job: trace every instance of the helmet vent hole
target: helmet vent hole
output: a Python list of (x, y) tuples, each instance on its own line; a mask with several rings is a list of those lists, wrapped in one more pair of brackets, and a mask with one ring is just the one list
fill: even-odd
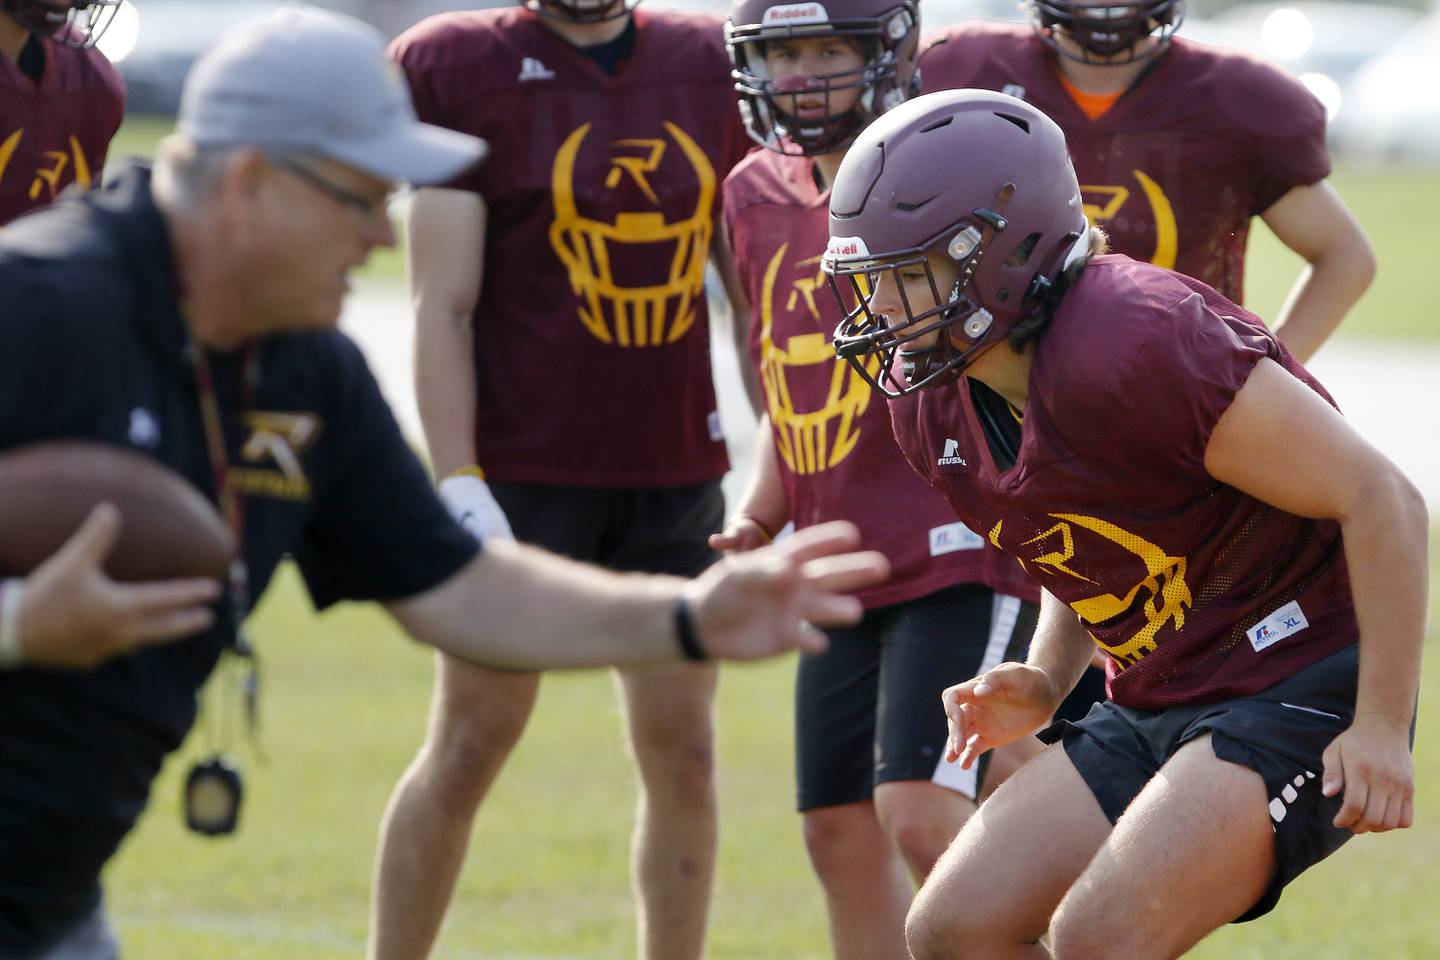
[(1026, 237), (1017, 247), (1015, 251), (1003, 262), (1006, 267), (1020, 267), (1029, 261), (1042, 236), (1038, 231)]
[(1030, 126), (1028, 121), (1024, 118), (1008, 114), (1000, 113), (994, 114), (1000, 118), (1010, 122), (1026, 133), (1030, 133)]
[(928, 126), (922, 128), (919, 132), (923, 134), (931, 132), (935, 130), (940, 129), (952, 123), (954, 117), (946, 117)]

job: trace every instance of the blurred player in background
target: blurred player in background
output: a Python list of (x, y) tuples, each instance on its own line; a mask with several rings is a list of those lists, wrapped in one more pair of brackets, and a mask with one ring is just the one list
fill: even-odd
[[(721, 182), (750, 145), (736, 115), (720, 19), (706, 14), (631, 7), (631, 0), (547, 0), (504, 8), (440, 15), (403, 34), (392, 46), (424, 120), (487, 138), (493, 153), (477, 172), (414, 197), (409, 228), (411, 285), (416, 315), (418, 405), (442, 498), (481, 537), (509, 536), (617, 570), (696, 574), (716, 558), (706, 540), (724, 521), (720, 480), (728, 466), (712, 387), (704, 274), (716, 242)], [(538, 691), (538, 676), (481, 670), (443, 657), (438, 664), (432, 729), (392, 799), (380, 848), (372, 930), (372, 954), (386, 960), (423, 957), (430, 951), (463, 861), (475, 813), (526, 725)], [(717, 840), (711, 706), (717, 679), (712, 666), (622, 670), (617, 680), (641, 792), (631, 854), (640, 955), (653, 960), (690, 960), (702, 952)]]
[(1062, 127), (1078, 173), (1087, 216), (1106, 230), (1113, 251), (1196, 277), (1236, 303), (1243, 303), (1245, 254), (1252, 218), (1259, 216), (1284, 244), (1308, 263), (1273, 322), (1276, 333), (1299, 361), (1310, 358), (1372, 282), (1377, 265), (1366, 235), (1327, 178), (1332, 166), (1325, 142), (1325, 109), (1296, 79), (1254, 56), (1174, 37), (1184, 15), (1185, 0), (1145, 0), (1117, 5), (1106, 0), (1031, 0), (1031, 25), (972, 22), (948, 27), (927, 38), (920, 58), (924, 92), (965, 87), (998, 90), (1036, 105)]
[(867, 617), (855, 627), (831, 631), (828, 652), (800, 660), (796, 682), (796, 772), (806, 847), (826, 895), (834, 955), (845, 958), (905, 957), (904, 919), (914, 893), (979, 800), (984, 765), (965, 770), (942, 761), (946, 722), (934, 702), (945, 687), (1022, 653), (1035, 624), (1039, 590), (1014, 561), (988, 547), (904, 461), (894, 443), (887, 406), (830, 346), (840, 314), (819, 267), (828, 238), (827, 210), (831, 183), (847, 149), (868, 123), (915, 93), (920, 11), (912, 0), (829, 0), (822, 6), (741, 0), (732, 7), (727, 33), (745, 120), (753, 138), (768, 148), (747, 156), (724, 183), (724, 217), (753, 320), (737, 346), (758, 368), (765, 402), (756, 439), (754, 469), (738, 512), (712, 544), (727, 551), (755, 550), (792, 520), (798, 529), (839, 517), (856, 522), (868, 547), (887, 553), (895, 572), (892, 581), (863, 595)]
[(1337, 413), (1328, 395), (1259, 319), (1195, 279), (1103, 251), (1104, 235), (1088, 225), (1062, 130), (1031, 105), (992, 91), (949, 91), (916, 98), (873, 124), (851, 149), (833, 187), (826, 267), (854, 307), (836, 333), (836, 348), (858, 365), (878, 356), (900, 449), (968, 524), (1023, 563), (1046, 591), (1027, 663), (1007, 663), (944, 692), (952, 756), (968, 767), (982, 752), (1041, 729), (1100, 644), (1108, 659), (1108, 701), (1041, 734), (1052, 745), (1005, 782), (946, 852), (912, 907), (906, 935), (915, 958), (1177, 957), (1219, 925), (1268, 913), (1286, 884), (1359, 832), (1409, 827), (1413, 819), (1412, 734), (1426, 606), (1427, 511), (1416, 488)]
[(71, 183), (87, 188), (98, 183), (110, 142), (122, 121), (125, 90), (118, 72), (95, 46), (122, 1), (58, 2), (43, 0), (4, 0), (0, 5), (0, 225), (51, 201)]

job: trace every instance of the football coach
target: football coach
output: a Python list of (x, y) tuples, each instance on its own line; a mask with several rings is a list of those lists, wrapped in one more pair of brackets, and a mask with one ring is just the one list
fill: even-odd
[(0, 959), (113, 960), (119, 950), (103, 909), (99, 873), (147, 804), (150, 783), (196, 719), (196, 695), (285, 554), (295, 558), (317, 608), (343, 600), (376, 600), (415, 638), (478, 664), (518, 670), (632, 664), (708, 656), (747, 659), (822, 643), (812, 625), (855, 622), (861, 608), (846, 592), (884, 577), (883, 558), (856, 552), (853, 527), (819, 526), (776, 547), (720, 562), (697, 580), (611, 574), (508, 542), (477, 543), (451, 520), (402, 436), (356, 346), (335, 330), (349, 274), (373, 249), (396, 242), (386, 204), (396, 182), (441, 183), (482, 158), (482, 141), (419, 123), (377, 31), (345, 17), (291, 7), (232, 32), (195, 65), (183, 93), (177, 133), (161, 143), (153, 168), (126, 165), (107, 187), (26, 217), (0, 234), (0, 452), (33, 442), (73, 437), (130, 448), (171, 467), (220, 506), (237, 536), (243, 561), (224, 588), (205, 580), (124, 585), (108, 580), (99, 567), (120, 523), (116, 510), (102, 506), (42, 568), (0, 585)]

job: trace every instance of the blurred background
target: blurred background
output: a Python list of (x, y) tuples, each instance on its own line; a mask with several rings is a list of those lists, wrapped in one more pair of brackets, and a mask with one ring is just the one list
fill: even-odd
[[(1339, 157), (1371, 163), (1400, 160), (1440, 164), (1440, 14), (1432, 0), (1308, 0), (1294, 3), (1191, 0), (1181, 34), (1194, 40), (1247, 49), (1266, 56), (1296, 75), (1328, 107), (1334, 149)], [(282, 5), (282, 0), (129, 0), (101, 45), (126, 77), (132, 113), (173, 114), (188, 65), (229, 25)], [(312, 0), (317, 4), (369, 20), (391, 37), (426, 16), (447, 10), (493, 5), (459, 0)], [(1024, 20), (1024, 9), (1016, 0), (923, 0), (922, 16), (926, 30), (967, 19)], [(726, 0), (676, 0), (666, 5), (728, 11)]]

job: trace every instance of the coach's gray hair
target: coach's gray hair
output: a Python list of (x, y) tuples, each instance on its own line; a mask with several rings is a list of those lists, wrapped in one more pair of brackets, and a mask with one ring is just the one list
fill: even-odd
[[(152, 175), (152, 191), (171, 207), (183, 211), (192, 211), (209, 191), (234, 155), (240, 150), (255, 147), (249, 144), (200, 145), (181, 134), (174, 134), (161, 141), (157, 148)], [(297, 159), (303, 155), (301, 151), (272, 148), (259, 148), (267, 158), (272, 160)]]

